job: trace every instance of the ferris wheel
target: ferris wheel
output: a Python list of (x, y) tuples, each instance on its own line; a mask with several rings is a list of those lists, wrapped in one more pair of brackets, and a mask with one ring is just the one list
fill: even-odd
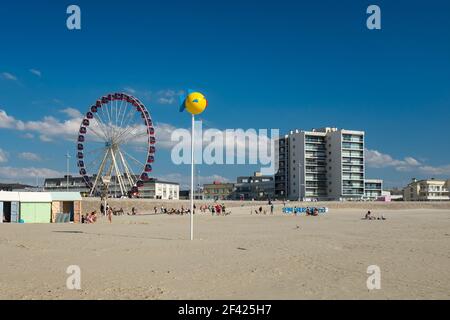
[(100, 195), (110, 184), (114, 184), (115, 192), (121, 196), (127, 196), (138, 193), (139, 188), (143, 186), (145, 181), (149, 180), (155, 153), (155, 131), (150, 114), (144, 104), (134, 97), (123, 93), (114, 93), (103, 96), (92, 105), (84, 116), (79, 130), (77, 142), (77, 165), (79, 169), (79, 173), (90, 190), (90, 196)]

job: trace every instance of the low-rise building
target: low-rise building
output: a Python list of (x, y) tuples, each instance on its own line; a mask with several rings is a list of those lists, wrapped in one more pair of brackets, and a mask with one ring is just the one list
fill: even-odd
[(156, 180), (158, 179), (152, 179), (143, 183), (143, 187), (139, 188), (139, 197), (142, 198), (152, 199), (173, 200), (179, 200), (179, 192), (180, 192), (178, 183)]
[(46, 178), (44, 182), (44, 191), (56, 192), (60, 191), (79, 192), (84, 196), (88, 196), (90, 191), (85, 182), (83, 177), (74, 177), (70, 175), (69, 176), (65, 175), (64, 177), (56, 178)]
[(413, 179), (411, 183), (406, 186), (403, 191), (403, 197), (405, 201), (446, 201), (450, 200), (449, 190), (450, 184), (450, 180), (438, 180), (433, 178), (426, 180), (421, 180)]
[(34, 187), (29, 185), (26, 185), (18, 183), (0, 183), (0, 191), (37, 191), (38, 187)]
[(365, 198), (368, 200), (376, 200), (383, 196), (383, 180), (377, 179), (365, 179)]
[(203, 199), (206, 200), (230, 200), (232, 197), (233, 193), (235, 190), (235, 185), (232, 183), (222, 183), (218, 181), (216, 181), (211, 184), (204, 184), (203, 187)]
[(267, 176), (261, 175), (258, 171), (252, 176), (246, 176), (238, 177), (235, 186), (235, 190), (232, 198), (235, 200), (263, 200), (274, 199), (275, 195), (275, 182), (273, 176)]

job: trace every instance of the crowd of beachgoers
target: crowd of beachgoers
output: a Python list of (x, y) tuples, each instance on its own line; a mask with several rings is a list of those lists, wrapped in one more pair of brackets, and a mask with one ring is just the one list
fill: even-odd
[[(226, 208), (225, 204), (215, 202), (210, 204), (202, 204), (197, 211), (197, 207), (194, 203), (194, 214), (210, 214), (213, 216), (226, 216), (231, 214), (231, 210)], [(112, 216), (133, 215), (137, 215), (138, 213), (136, 208), (132, 207), (131, 212), (125, 212), (122, 207), (118, 209), (102, 202), (100, 206), (100, 213), (103, 217), (107, 217), (110, 223), (112, 223)], [(159, 207), (154, 205), (153, 214), (182, 215), (189, 215), (192, 209), (183, 207), (179, 208), (167, 208), (163, 205)], [(288, 208), (284, 206), (282, 212), (287, 214), (292, 213), (297, 216), (299, 209), (308, 216), (318, 216), (319, 214), (328, 212), (328, 208), (309, 208), (311, 207), (303, 208)], [(255, 209), (254, 207), (250, 208), (250, 214), (263, 215), (274, 215), (274, 205), (270, 200), (267, 205), (262, 205)], [(96, 223), (98, 219), (97, 211), (95, 210), (91, 212), (81, 216), (81, 223), (89, 224)], [(363, 218), (363, 220), (386, 220), (385, 215), (374, 216), (371, 211), (368, 211)]]

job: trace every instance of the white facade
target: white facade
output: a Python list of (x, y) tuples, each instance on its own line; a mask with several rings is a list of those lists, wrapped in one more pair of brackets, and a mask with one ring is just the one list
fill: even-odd
[[(283, 155), (283, 161), (288, 157), (288, 165), (284, 166), (288, 173), (286, 188), (288, 199), (309, 201), (314, 200), (360, 200), (364, 198), (365, 163), (364, 150), (364, 132), (332, 128), (323, 128), (310, 131), (292, 131), (284, 138), (289, 150)], [(276, 178), (281, 178), (278, 173)]]
[(155, 199), (170, 200), (179, 200), (179, 184), (175, 183), (166, 182), (160, 181), (154, 181), (145, 183), (143, 187), (140, 190), (140, 197), (145, 198)]
[(405, 201), (446, 201), (450, 200), (450, 180), (437, 180), (433, 179), (425, 180), (419, 180), (414, 179), (403, 191), (403, 197)]
[(390, 193), (388, 192), (383, 192), (383, 180), (377, 179), (366, 179), (365, 182), (365, 198), (369, 200), (376, 200), (382, 196), (386, 196), (390, 197)]

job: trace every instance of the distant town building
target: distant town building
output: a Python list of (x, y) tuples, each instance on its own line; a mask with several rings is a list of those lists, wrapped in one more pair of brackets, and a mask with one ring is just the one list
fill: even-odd
[(150, 179), (152, 180), (144, 182), (143, 187), (139, 188), (139, 197), (142, 198), (152, 199), (173, 200), (179, 200), (179, 185), (178, 183), (162, 181), (155, 179)]
[(190, 190), (180, 190), (179, 195), (179, 199), (182, 200), (186, 200), (190, 199)]
[[(171, 200), (169, 199), (179, 200), (179, 183), (160, 181), (156, 179), (149, 179), (151, 180), (145, 181), (143, 187), (139, 188), (139, 197), (142, 198)], [(86, 185), (82, 177), (75, 177), (68, 175), (60, 178), (49, 178), (44, 180), (44, 189), (47, 191), (66, 191), (67, 189), (71, 192), (78, 192), (86, 197), (90, 195), (90, 190)], [(108, 186), (108, 197), (120, 197), (121, 193), (119, 184), (115, 176), (112, 176)], [(96, 196), (101, 196), (101, 194), (96, 194)], [(95, 179), (94, 175), (91, 179)]]
[(69, 176), (65, 175), (64, 177), (58, 178), (46, 178), (44, 182), (44, 191), (60, 191), (79, 192), (84, 196), (88, 196), (90, 190), (86, 185), (82, 177), (74, 177), (70, 175)]
[(273, 176), (262, 176), (260, 172), (255, 172), (253, 176), (246, 176), (238, 177), (232, 197), (235, 200), (263, 200), (274, 199), (275, 195), (275, 182)]
[(383, 196), (387, 197), (389, 195), (383, 193), (383, 180), (377, 179), (365, 179), (365, 198), (369, 200), (376, 200), (382, 197)]
[[(189, 200), (190, 198), (190, 190), (180, 190), (179, 197), (180, 200)], [(203, 200), (203, 190), (201, 189), (199, 190), (197, 190), (194, 194), (194, 199), (199, 200)]]
[(28, 185), (17, 183), (0, 183), (0, 191), (28, 191), (26, 190), (32, 191), (36, 191), (37, 187), (35, 187)]
[(365, 132), (361, 131), (347, 130), (327, 127), (310, 131), (292, 131), (278, 141), (278, 171), (275, 176), (275, 194), (277, 199), (303, 200), (307, 201), (316, 200), (362, 200), (365, 196), (365, 166), (364, 143)]
[(388, 191), (390, 194), (391, 201), (403, 201), (403, 189), (395, 188), (393, 188)]
[(438, 179), (420, 180), (414, 179), (403, 189), (403, 197), (404, 201), (441, 201), (450, 200), (450, 196), (449, 192), (450, 188), (450, 180), (436, 180)]
[(232, 197), (233, 193), (235, 190), (235, 185), (232, 183), (222, 183), (218, 181), (216, 181), (211, 184), (204, 184), (203, 187), (203, 199), (208, 200), (230, 200)]

